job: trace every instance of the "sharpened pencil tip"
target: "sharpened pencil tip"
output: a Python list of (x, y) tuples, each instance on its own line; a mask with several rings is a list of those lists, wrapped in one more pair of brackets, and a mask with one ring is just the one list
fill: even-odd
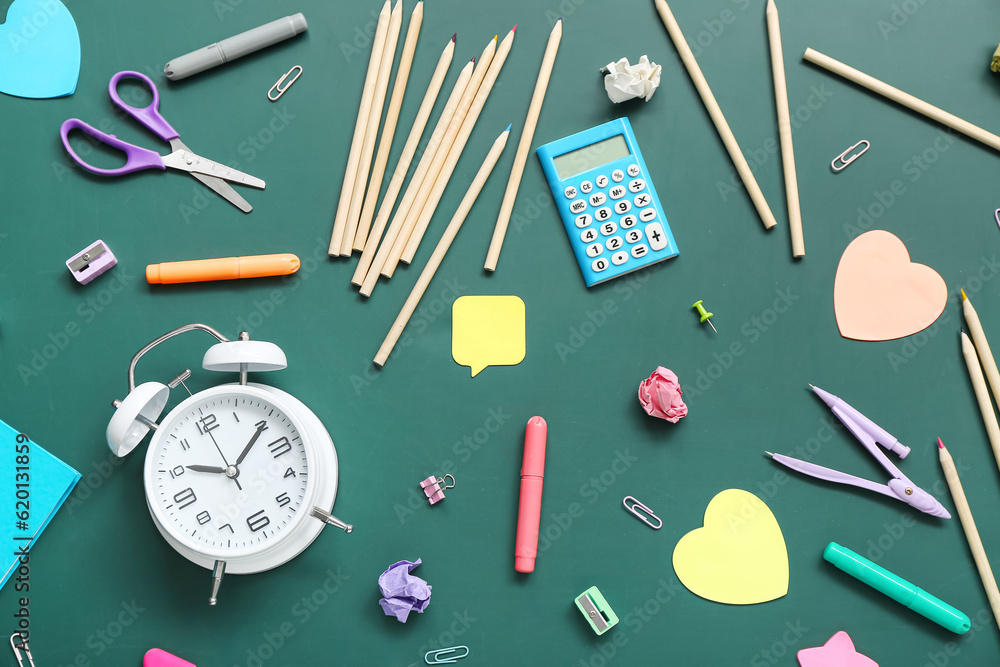
[(452, 38), (451, 40), (453, 43), (457, 41), (457, 33), (458, 32), (454, 33)]
[(961, 297), (962, 295), (962, 300), (965, 301), (967, 300), (967, 297), (964, 291), (964, 289), (960, 289)]
[(945, 448), (942, 441), (940, 437), (938, 439), (939, 449), (945, 449)]
[(517, 27), (516, 23), (512, 28), (511, 32), (516, 33)]
[(505, 132), (509, 132), (510, 131), (512, 127), (512, 123), (510, 124), (509, 124), (505, 131)]
[(472, 57), (470, 60), (470, 62), (475, 63), (475, 57)]

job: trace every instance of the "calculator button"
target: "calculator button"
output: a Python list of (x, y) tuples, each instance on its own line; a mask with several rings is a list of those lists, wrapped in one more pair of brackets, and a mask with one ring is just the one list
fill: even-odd
[(667, 247), (668, 243), (667, 239), (660, 224), (658, 223), (651, 223), (645, 227), (645, 232), (650, 244), (652, 250), (657, 251)]
[(637, 259), (643, 257), (648, 253), (648, 247), (644, 244), (639, 244), (632, 247), (631, 251), (631, 255)]
[(631, 210), (632, 206), (630, 202), (626, 200), (622, 200), (615, 203), (614, 210), (617, 214), (622, 215), (627, 213)]
[(617, 225), (613, 222), (603, 223), (600, 227), (601, 234), (605, 236), (609, 236), (615, 233), (618, 229)]
[(620, 199), (626, 195), (626, 188), (622, 186), (615, 186), (610, 189), (608, 194), (611, 199), (616, 200)]
[(620, 223), (622, 228), (627, 229), (636, 225), (637, 219), (635, 215), (626, 215), (621, 219)]
[(564, 194), (567, 199), (574, 199), (577, 195), (577, 190), (574, 186), (569, 186), (564, 189)]
[(649, 222), (656, 218), (656, 212), (655, 208), (646, 208), (640, 212), (639, 217), (641, 221), (645, 222)]
[[(633, 244), (639, 242), (642, 238), (642, 232), (636, 229), (634, 230), (630, 230), (626, 233), (625, 238), (629, 244)], [(650, 227), (659, 227), (658, 223), (654, 223), (647, 227), (647, 232)], [(660, 249), (655, 247), (654, 243), (654, 249)]]
[(628, 261), (628, 253), (624, 251), (620, 251), (612, 254), (612, 263), (617, 266), (623, 264)]
[(580, 192), (584, 194), (589, 194), (593, 189), (593, 184), (589, 181), (583, 181), (580, 185)]
[(593, 243), (587, 246), (586, 252), (589, 257), (597, 257), (603, 253), (604, 247), (601, 243), (597, 242), (598, 243)]
[(585, 200), (581, 199), (577, 199), (570, 203), (569, 207), (571, 212), (575, 214), (581, 213), (587, 209), (587, 204)]
[(589, 199), (591, 206), (600, 206), (606, 202), (606, 197), (602, 192), (598, 192), (591, 195)]
[(609, 207), (601, 207), (595, 211), (594, 216), (599, 221), (604, 221), (609, 219), (612, 215), (611, 211)]
[(627, 172), (630, 177), (634, 178), (639, 176), (640, 172), (638, 165), (632, 164), (627, 167)]
[(580, 236), (581, 240), (586, 243), (591, 243), (597, 240), (597, 232), (591, 228), (583, 231)]
[(595, 259), (592, 263), (592, 268), (594, 272), (601, 272), (607, 269), (609, 265), (607, 260), (603, 258), (598, 258), (600, 259)]
[(623, 171), (619, 169), (615, 169), (612, 173), (611, 177), (613, 181), (617, 183), (622, 181), (626, 177)]
[(608, 249), (612, 251), (617, 251), (623, 247), (623, 243), (621, 237), (617, 236), (613, 236), (608, 238), (605, 244)]
[(636, 178), (629, 183), (628, 188), (630, 192), (636, 193), (640, 192), (645, 189), (645, 184), (644, 180), (640, 178)]
[(578, 228), (584, 228), (590, 225), (592, 221), (592, 217), (588, 214), (580, 214), (575, 219), (575, 223)]
[(637, 207), (642, 207), (647, 206), (651, 201), (651, 197), (647, 192), (642, 194), (638, 194), (633, 200), (634, 205)]
[(596, 186), (599, 188), (603, 188), (607, 186), (608, 182), (608, 178), (604, 175), (599, 175), (595, 180)]

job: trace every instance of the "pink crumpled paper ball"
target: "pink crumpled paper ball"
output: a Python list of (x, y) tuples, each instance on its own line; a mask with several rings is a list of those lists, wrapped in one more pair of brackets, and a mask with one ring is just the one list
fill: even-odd
[(666, 420), (675, 423), (688, 414), (688, 409), (682, 398), (682, 393), (677, 376), (669, 369), (659, 366), (650, 376), (640, 384), (638, 391), (638, 397), (642, 407), (648, 415)]

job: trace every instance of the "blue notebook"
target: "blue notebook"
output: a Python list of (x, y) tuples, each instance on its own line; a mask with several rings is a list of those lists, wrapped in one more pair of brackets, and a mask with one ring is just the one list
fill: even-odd
[(67, 498), (81, 477), (78, 472), (0, 420), (0, 472), (0, 544), (9, 561), (0, 581), (1, 588), (18, 568), (20, 558), (17, 552), (27, 552), (37, 539)]

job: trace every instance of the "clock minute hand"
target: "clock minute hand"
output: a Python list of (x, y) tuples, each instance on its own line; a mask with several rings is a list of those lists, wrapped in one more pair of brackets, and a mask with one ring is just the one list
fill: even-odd
[(267, 427), (265, 423), (261, 422), (257, 429), (250, 440), (244, 448), (234, 464), (238, 467), (243, 461), (261, 434)]
[(186, 466), (186, 468), (195, 472), (215, 473), (219, 473), (223, 474), (226, 473), (226, 469), (221, 467), (215, 466), (199, 465), (190, 465)]

